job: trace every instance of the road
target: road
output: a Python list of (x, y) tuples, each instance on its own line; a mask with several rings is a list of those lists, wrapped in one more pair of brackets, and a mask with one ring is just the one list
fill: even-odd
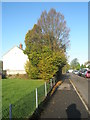
[(71, 73), (70, 75), (69, 73), (70, 77), (70, 78), (79, 92), (86, 104), (87, 104), (90, 110), (90, 104), (89, 100), (90, 96), (90, 91), (89, 93), (90, 89), (89, 87), (90, 85), (90, 79), (79, 76)]
[[(88, 120), (89, 115), (88, 117), (88, 113), (80, 98), (79, 97), (76, 92), (69, 80), (69, 79), (73, 79), (73, 81), (77, 79), (78, 77), (71, 75), (73, 74), (67, 74), (69, 75), (64, 75), (62, 79), (63, 83), (59, 86), (57, 90), (51, 98), (49, 102), (47, 103), (40, 115), (40, 118), (38, 119), (47, 118), (77, 118), (81, 119), (82, 118), (87, 118)], [(86, 83), (85, 85), (87, 85)]]

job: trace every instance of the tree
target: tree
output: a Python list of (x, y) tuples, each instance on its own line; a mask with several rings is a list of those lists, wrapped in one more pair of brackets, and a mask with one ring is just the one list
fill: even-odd
[(76, 67), (76, 70), (79, 70), (80, 68), (80, 64), (79, 61)]
[(42, 33), (47, 35), (50, 36), (50, 42), (49, 40), (50, 47), (51, 45), (53, 50), (54, 46), (58, 46), (57, 45), (61, 48), (63, 48), (66, 52), (66, 48), (68, 48), (69, 38), (69, 33), (70, 29), (66, 26), (66, 22), (64, 18), (64, 14), (63, 16), (60, 12), (56, 12), (56, 11), (55, 9), (51, 9), (48, 13), (46, 11), (42, 12), (41, 16), (38, 21), (37, 23), (41, 28), (42, 29)]
[(88, 61), (83, 65), (87, 66), (90, 70), (90, 61)]
[(90, 64), (90, 61), (86, 61), (88, 62), (85, 62), (85, 65)]
[[(25, 37), (25, 45), (26, 45), (26, 47), (24, 51), (25, 54), (29, 55), (32, 51), (31, 50), (33, 50), (34, 51), (36, 49), (37, 52), (37, 48), (39, 50), (39, 48), (41, 49), (43, 43), (42, 43), (43, 41), (41, 38), (42, 38), (42, 31), (41, 31), (41, 28), (37, 25), (35, 24), (32, 30), (30, 30), (27, 33)], [(42, 41), (41, 40), (42, 40)], [(41, 43), (42, 43), (42, 44)]]
[(79, 69), (80, 65), (77, 58), (75, 58), (71, 61), (70, 65), (72, 69)]
[(40, 77), (43, 79), (46, 79), (47, 80), (53, 77), (59, 69), (60, 68), (62, 68), (66, 63), (66, 59), (65, 55), (61, 52), (51, 52), (46, 56), (47, 55), (43, 56), (42, 60), (40, 60), (39, 65), (38, 63), (40, 73)]
[(67, 72), (70, 68), (70, 66), (67, 61), (66, 64), (63, 68), (62, 71), (64, 73), (66, 73), (66, 70)]
[(48, 40), (49, 42), (50, 37), (46, 37), (48, 36), (42, 34), (40, 27), (36, 25), (34, 25), (33, 29), (28, 31), (28, 33), (26, 35), (25, 39), (25, 43), (26, 47), (24, 53), (28, 55), (29, 61), (26, 63), (25, 68), (25, 69), (27, 73), (30, 78), (39, 78), (47, 80), (53, 77), (58, 70), (60, 66), (61, 69), (65, 64), (66, 62), (66, 57), (64, 51), (59, 49), (59, 51), (53, 51), (47, 43)]
[(33, 29), (28, 31), (25, 37), (25, 43), (26, 47), (24, 51), (25, 54), (27, 54), (29, 60), (26, 64), (25, 69), (30, 78), (38, 78), (39, 74), (38, 65), (39, 61), (41, 58), (41, 53), (43, 45), (42, 33), (41, 28), (37, 25), (35, 24), (33, 28)]
[[(53, 77), (57, 72), (58, 71), (62, 69), (62, 68), (66, 63), (67, 59), (65, 54), (66, 46), (65, 41), (68, 40), (69, 35), (69, 31), (67, 27), (66, 26), (66, 21), (64, 20), (64, 16), (59, 13), (58, 13), (53, 9), (51, 9), (47, 15), (47, 19), (46, 17), (47, 22), (46, 22), (43, 20), (45, 16), (46, 13), (42, 14), (44, 14), (40, 16), (43, 16), (38, 20), (38, 24), (35, 24), (32, 29), (28, 31), (25, 37), (25, 43), (26, 47), (24, 51), (25, 55), (26, 53), (30, 61), (27, 62), (25, 67), (26, 71), (30, 78), (39, 78), (47, 80)], [(53, 18), (53, 16), (55, 17), (57, 18)], [(50, 24), (50, 25), (48, 24), (49, 22)], [(51, 21), (53, 20), (54, 22)], [(53, 26), (55, 27), (52, 27)]]
[(81, 68), (86, 68), (86, 65), (81, 64), (80, 68), (83, 69)]
[[(60, 68), (62, 68), (66, 63), (66, 57), (62, 51), (60, 52), (52, 52), (52, 50), (47, 46), (43, 46), (41, 53), (39, 53), (38, 57), (40, 57), (40, 59), (37, 59), (37, 57), (33, 57), (34, 58), (32, 59), (31, 59), (32, 57), (30, 58), (30, 61), (27, 61), (26, 66), (25, 64), (25, 69), (27, 73), (30, 78), (36, 78), (34, 79), (38, 78), (41, 79), (48, 80), (54, 76), (59, 69)], [(31, 56), (32, 56), (33, 56), (34, 53), (35, 55), (35, 51), (33, 52), (32, 52)]]
[(38, 68), (37, 67), (32, 65), (31, 61), (27, 61), (25, 65), (25, 70), (29, 77), (33, 79), (36, 78), (37, 80), (39, 73)]

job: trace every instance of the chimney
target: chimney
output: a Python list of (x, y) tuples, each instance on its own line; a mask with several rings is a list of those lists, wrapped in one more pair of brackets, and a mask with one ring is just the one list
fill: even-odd
[(23, 49), (23, 46), (20, 42), (19, 48), (22, 49)]

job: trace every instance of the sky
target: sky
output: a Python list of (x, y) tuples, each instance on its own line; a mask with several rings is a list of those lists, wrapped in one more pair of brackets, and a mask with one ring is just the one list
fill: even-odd
[(8, 3), (3, 2), (2, 5), (2, 55), (3, 55), (14, 46), (19, 46), (20, 42), (21, 43), (23, 44), (23, 48), (25, 49), (25, 45), (24, 40), (25, 40), (25, 36), (28, 31), (29, 30), (33, 28), (34, 24), (36, 24), (38, 19), (39, 19), (41, 14), (45, 9), (47, 12), (52, 8), (56, 9), (56, 11), (62, 13), (64, 16), (67, 23), (67, 27), (71, 28), (70, 29), (70, 38), (69, 36), (70, 43), (70, 47), (68, 51), (67, 51), (69, 58), (69, 63), (75, 58), (77, 58), (80, 63), (80, 64), (84, 64), (88, 59), (88, 2), (53, 2), (46, 2), (48, 3), (42, 2), (44, 3), (36, 2), (11, 2), (6, 2)]

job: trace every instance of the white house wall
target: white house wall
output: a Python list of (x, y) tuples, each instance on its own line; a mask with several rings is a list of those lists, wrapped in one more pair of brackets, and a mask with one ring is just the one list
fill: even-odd
[(25, 64), (28, 59), (27, 54), (26, 56), (23, 52), (23, 50), (22, 50), (16, 46), (13, 48), (7, 53), (3, 56), (3, 70), (7, 70), (7, 74), (17, 74), (17, 73), (22, 74), (25, 73), (23, 74), (27, 73), (25, 71), (25, 67), (24, 69)]

